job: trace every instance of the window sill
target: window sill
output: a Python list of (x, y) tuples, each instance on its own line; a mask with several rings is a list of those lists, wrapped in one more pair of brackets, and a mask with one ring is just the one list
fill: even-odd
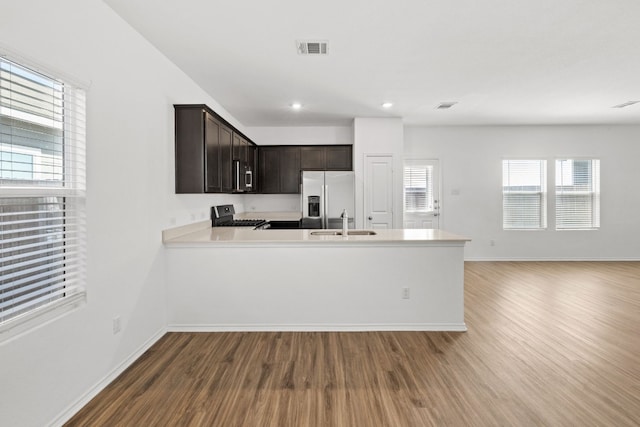
[(24, 314), (0, 323), (0, 345), (47, 324), (79, 308), (86, 303), (86, 292), (79, 291), (62, 299), (43, 306)]

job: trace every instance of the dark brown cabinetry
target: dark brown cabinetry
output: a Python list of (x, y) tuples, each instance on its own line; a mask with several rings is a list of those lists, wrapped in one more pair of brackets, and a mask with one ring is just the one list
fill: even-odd
[(352, 149), (352, 145), (338, 145), (334, 146), (326, 146), (326, 170), (353, 170)]
[(288, 146), (269, 146), (267, 147), (259, 147), (259, 180), (261, 193), (278, 193), (282, 194), (291, 193), (299, 193), (300, 167), (300, 148)]
[[(232, 131), (230, 128), (220, 124), (219, 130), (220, 150), (220, 161), (217, 167), (220, 169), (221, 181), (221, 187), (220, 192), (227, 193), (233, 190), (232, 159)], [(211, 168), (216, 167), (213, 164)], [(210, 168), (208, 164), (207, 168)]]
[(304, 146), (300, 148), (301, 150), (301, 170), (324, 170), (326, 166), (326, 150), (324, 146)]
[(301, 180), (300, 171), (300, 149), (297, 147), (287, 147), (282, 150), (280, 161), (280, 187), (281, 193), (300, 193), (300, 178)]
[(334, 146), (301, 146), (301, 170), (352, 170), (352, 145), (336, 145)]
[[(255, 165), (255, 146), (214, 112), (204, 105), (175, 105), (175, 193), (230, 193), (234, 191), (234, 174), (233, 161), (237, 151), (252, 169)], [(249, 160), (249, 146), (251, 150), (252, 156)], [(237, 138), (240, 142), (236, 145)]]
[(352, 145), (300, 146), (257, 146), (207, 106), (203, 104), (175, 105), (175, 193), (213, 193), (256, 192), (278, 194), (294, 194), (300, 192), (301, 170), (352, 170)]
[[(191, 107), (181, 108), (176, 105), (175, 114), (175, 136), (176, 140), (175, 149), (175, 189), (177, 193), (223, 192), (229, 189), (231, 174), (231, 129), (223, 123), (219, 119), (202, 107)], [(225, 165), (228, 158), (229, 168)]]
[(259, 180), (261, 193), (300, 193), (301, 170), (352, 170), (352, 145), (335, 145), (333, 146), (260, 146), (258, 150), (259, 154)]

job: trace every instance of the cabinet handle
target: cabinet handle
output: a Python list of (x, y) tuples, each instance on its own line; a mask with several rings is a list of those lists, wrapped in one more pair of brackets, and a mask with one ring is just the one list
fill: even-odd
[(371, 215), (370, 217), (369, 215), (368, 220), (372, 220), (373, 219)]

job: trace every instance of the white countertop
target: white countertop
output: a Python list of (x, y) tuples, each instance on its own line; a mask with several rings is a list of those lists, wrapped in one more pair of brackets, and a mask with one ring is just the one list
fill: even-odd
[(374, 245), (381, 244), (398, 244), (402, 245), (425, 244), (435, 245), (448, 244), (464, 245), (470, 239), (437, 229), (406, 229), (374, 230), (376, 235), (321, 236), (310, 234), (316, 231), (328, 231), (303, 229), (295, 230), (254, 230), (249, 227), (209, 227), (181, 234), (171, 233), (163, 236), (163, 243), (167, 246), (214, 246), (228, 244), (291, 244), (318, 245), (335, 244), (339, 245), (358, 244)]

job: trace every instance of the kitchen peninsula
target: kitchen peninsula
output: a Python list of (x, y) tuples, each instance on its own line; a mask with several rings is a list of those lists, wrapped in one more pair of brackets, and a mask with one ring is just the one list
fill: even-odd
[(439, 230), (374, 230), (376, 235), (315, 235), (314, 230), (256, 230), (239, 227), (212, 228), (207, 221), (189, 226), (165, 231), (163, 237), (166, 253), (169, 329), (174, 331), (343, 330), (419, 330), (464, 331), (464, 246), (469, 239)]

